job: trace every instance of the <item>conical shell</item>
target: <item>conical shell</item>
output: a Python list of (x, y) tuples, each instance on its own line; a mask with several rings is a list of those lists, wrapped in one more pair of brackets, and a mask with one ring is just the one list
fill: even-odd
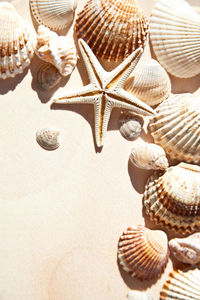
[(153, 300), (153, 298), (148, 294), (144, 291), (138, 291), (132, 290), (134, 291), (129, 291), (126, 299), (129, 300)]
[(72, 22), (74, 17), (74, 13), (77, 6), (77, 0), (30, 0), (30, 4), (31, 10), (38, 23), (44, 25), (49, 28), (55, 30), (59, 30), (69, 26)]
[(164, 69), (155, 59), (150, 59), (142, 64), (138, 65), (132, 74), (128, 79), (125, 84), (125, 89), (132, 94), (149, 105), (152, 106), (156, 105), (168, 98), (171, 92), (171, 83), (169, 77), (167, 73)]
[(17, 74), (22, 73), (25, 68), (29, 65), (32, 58), (34, 54), (34, 49), (36, 42), (36, 35), (33, 29), (20, 17), (15, 9), (11, 3), (5, 2), (0, 2), (0, 78), (5, 79), (11, 77), (15, 77)]
[(166, 265), (169, 255), (167, 235), (162, 231), (155, 230), (151, 230), (141, 225), (132, 228), (130, 227), (122, 234), (119, 240), (118, 249), (118, 258), (120, 263), (125, 271), (129, 272), (130, 275), (143, 280), (148, 280), (159, 277), (163, 271)]
[(119, 130), (122, 136), (128, 140), (133, 140), (135, 139), (141, 134), (144, 122), (142, 118), (140, 118), (132, 113), (130, 112), (122, 112), (119, 121), (120, 128)]
[(149, 124), (149, 128), (153, 137), (155, 143), (163, 147), (165, 151), (171, 159), (176, 159), (180, 161), (184, 161), (190, 163), (200, 163), (200, 96), (188, 94), (180, 94), (178, 95), (173, 95), (169, 98), (160, 104), (156, 109), (156, 115), (150, 120)]
[(76, 48), (73, 39), (66, 36), (59, 36), (48, 28), (42, 25), (38, 26), (38, 36), (37, 40), (38, 40), (36, 52), (39, 58), (54, 65), (58, 70), (62, 76), (67, 76), (71, 74), (75, 67), (77, 62), (77, 57)]
[(80, 12), (76, 21), (76, 27), (77, 37), (86, 41), (97, 57), (99, 57), (111, 61), (118, 61), (123, 59), (139, 47), (144, 47), (146, 42), (148, 26), (148, 21), (143, 12), (139, 9), (135, 0), (88, 0), (82, 11)]
[(144, 169), (153, 169), (155, 170), (160, 169), (165, 170), (169, 166), (165, 151), (164, 152), (163, 148), (158, 145), (151, 143), (144, 142), (144, 141), (140, 139), (133, 143), (133, 147), (131, 151), (130, 157), (130, 161), (137, 167)]
[(173, 299), (188, 300), (199, 300), (200, 298), (200, 287), (199, 283), (200, 275), (200, 270), (197, 268), (194, 269), (185, 271), (177, 270), (175, 270), (169, 274), (168, 278), (162, 289), (160, 293), (160, 300), (169, 300)]
[(42, 90), (48, 90), (54, 87), (58, 84), (62, 77), (58, 70), (52, 64), (46, 63), (42, 63), (42, 64), (37, 71), (36, 80), (37, 86)]
[(59, 141), (58, 140), (59, 134), (59, 130), (58, 130), (54, 128), (41, 128), (43, 129), (38, 129), (36, 133), (36, 140), (41, 147), (47, 150), (53, 150), (57, 149), (60, 145)]
[(184, 0), (167, 0), (159, 0), (156, 4), (152, 12), (152, 15), (150, 21), (150, 37), (153, 49), (159, 61), (167, 71), (177, 77), (186, 78), (194, 76), (200, 73), (200, 17), (188, 3)]
[(170, 251), (175, 257), (175, 258), (184, 263), (190, 264), (194, 265), (200, 262), (200, 234), (199, 232), (191, 235), (185, 238), (175, 238), (171, 240), (170, 239), (169, 245)]
[(148, 216), (157, 223), (162, 225), (170, 229), (185, 233), (190, 233), (194, 231), (200, 230), (200, 168), (199, 166), (181, 163), (179, 165), (168, 168), (164, 174), (155, 172), (148, 180), (145, 187), (144, 198), (144, 205)]

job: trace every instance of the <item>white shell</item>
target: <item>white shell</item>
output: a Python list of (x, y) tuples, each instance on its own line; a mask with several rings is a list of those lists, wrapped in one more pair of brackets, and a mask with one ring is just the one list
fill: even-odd
[(58, 140), (59, 132), (57, 129), (53, 128), (43, 128), (38, 130), (37, 129), (36, 136), (36, 140), (40, 146), (47, 150), (54, 150), (58, 148), (60, 144)]
[(71, 74), (75, 67), (77, 62), (77, 57), (76, 48), (73, 39), (66, 36), (59, 36), (48, 28), (42, 25), (38, 26), (38, 40), (36, 52), (39, 58), (54, 65), (59, 71), (62, 76), (67, 76)]
[(171, 92), (171, 83), (169, 77), (167, 73), (164, 69), (157, 61), (153, 59), (149, 59), (142, 64), (138, 65), (126, 82), (125, 85), (125, 89), (132, 94), (149, 105), (152, 106), (156, 105), (168, 98)]
[(31, 60), (34, 55), (34, 50), (36, 43), (36, 35), (32, 27), (27, 24), (19, 15), (11, 3), (5, 2), (0, 2), (0, 78), (5, 79), (10, 77), (14, 77), (18, 74), (23, 72), (26, 67), (30, 64)]
[(131, 290), (133, 291), (129, 291), (127, 296), (127, 300), (153, 300), (153, 298), (148, 294), (144, 291), (139, 291)]
[(159, 61), (167, 71), (177, 77), (188, 78), (196, 75), (200, 73), (200, 17), (190, 5), (184, 0), (159, 0), (156, 4), (152, 12), (152, 15), (150, 21), (150, 37), (153, 49)]
[(31, 10), (34, 16), (40, 25), (41, 24), (42, 24), (52, 29), (57, 30), (62, 29), (69, 26), (72, 22), (74, 17), (74, 13), (77, 6), (77, 0), (30, 0), (30, 4)]
[(36, 78), (36, 82), (38, 86), (41, 90), (48, 90), (54, 87), (58, 84), (62, 77), (58, 70), (52, 64), (48, 63), (42, 63), (42, 64), (37, 71)]
[(144, 122), (143, 119), (128, 112), (122, 112), (119, 121), (120, 125), (120, 129), (119, 130), (122, 136), (128, 140), (132, 140), (136, 138), (141, 134)]

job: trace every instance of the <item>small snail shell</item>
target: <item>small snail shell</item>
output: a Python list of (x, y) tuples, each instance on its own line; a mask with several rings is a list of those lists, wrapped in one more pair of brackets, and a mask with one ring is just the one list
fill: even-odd
[(141, 134), (144, 122), (142, 118), (140, 118), (129, 112), (125, 112), (121, 113), (121, 116), (119, 120), (120, 125), (120, 129), (119, 130), (122, 136), (128, 140), (132, 140), (135, 139)]
[(57, 129), (51, 128), (45, 128), (37, 130), (36, 135), (36, 140), (40, 146), (47, 150), (54, 150), (58, 148), (60, 144), (58, 141), (59, 132)]
[(37, 72), (36, 79), (37, 86), (42, 90), (48, 90), (54, 87), (58, 84), (62, 77), (56, 67), (49, 63), (42, 63)]

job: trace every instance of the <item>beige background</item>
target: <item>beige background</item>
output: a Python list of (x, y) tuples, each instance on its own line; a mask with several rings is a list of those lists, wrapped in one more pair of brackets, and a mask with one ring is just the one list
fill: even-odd
[[(89, 105), (71, 105), (55, 110), (51, 109), (51, 98), (54, 93), (75, 88), (88, 82), (87, 73), (80, 59), (71, 77), (63, 80), (60, 87), (48, 92), (41, 92), (35, 87), (34, 78), (39, 60), (35, 57), (30, 67), (14, 79), (0, 80), (0, 192), (0, 300), (89, 300), (125, 300), (128, 289), (147, 289), (154, 299), (159, 299), (159, 291), (174, 262), (170, 259), (164, 274), (158, 281), (142, 282), (131, 278), (117, 265), (117, 245), (120, 234), (130, 225), (145, 224), (151, 228), (157, 228), (144, 218), (142, 208), (142, 195), (147, 177), (152, 173), (132, 167), (128, 161), (132, 145), (119, 134), (118, 120), (120, 111), (116, 109), (112, 113), (103, 151), (98, 152), (94, 145), (93, 131), (94, 125), (93, 107)], [(61, 131), (61, 146), (55, 151), (47, 152), (35, 142), (35, 132), (39, 127), (55, 126)], [(200, 76), (194, 78), (179, 80), (172, 78), (172, 92), (199, 92)], [(12, 2), (21, 16), (32, 24), (28, 0), (13, 0)], [(151, 0), (140, 0), (140, 5), (149, 16), (155, 1)], [(140, 63), (150, 56), (148, 45)], [(79, 0), (77, 12), (81, 10), (86, 1)], [(199, 0), (189, 2), (196, 6), (200, 4)]]

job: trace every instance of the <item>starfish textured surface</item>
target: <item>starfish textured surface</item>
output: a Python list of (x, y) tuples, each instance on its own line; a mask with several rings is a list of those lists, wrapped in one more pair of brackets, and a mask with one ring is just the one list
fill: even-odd
[(155, 114), (154, 110), (146, 104), (122, 88), (126, 80), (137, 64), (143, 51), (142, 49), (138, 49), (130, 55), (116, 68), (110, 72), (105, 71), (97, 59), (88, 45), (81, 39), (79, 39), (79, 47), (89, 76), (90, 82), (89, 84), (71, 92), (66, 92), (61, 96), (53, 100), (54, 103), (61, 104), (71, 104), (78, 103), (93, 104), (95, 112), (95, 133), (96, 143), (98, 147), (103, 146), (104, 139), (112, 109), (115, 107), (127, 109), (134, 111), (136, 114), (147, 115)]

